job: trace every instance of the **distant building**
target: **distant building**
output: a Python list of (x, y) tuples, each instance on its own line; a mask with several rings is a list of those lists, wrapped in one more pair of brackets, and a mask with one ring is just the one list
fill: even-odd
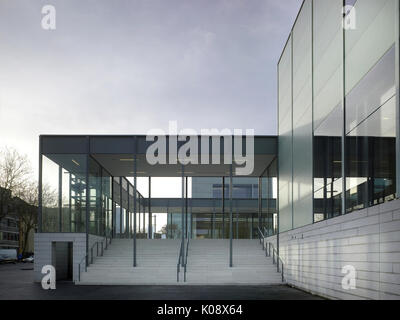
[[(38, 210), (34, 207), (33, 207), (18, 197), (12, 197), (11, 191), (1, 188), (2, 196), (2, 214), (0, 217), (0, 249), (16, 249), (20, 253), (23, 249), (23, 245), (24, 237), (23, 232), (24, 226), (21, 224), (25, 223), (19, 219), (21, 210)], [(29, 232), (25, 252), (33, 252), (34, 250), (33, 241), (35, 229), (34, 229)]]

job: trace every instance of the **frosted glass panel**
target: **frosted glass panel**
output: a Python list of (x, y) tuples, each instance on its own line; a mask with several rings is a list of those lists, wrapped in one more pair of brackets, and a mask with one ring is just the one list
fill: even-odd
[(314, 95), (314, 129), (316, 130), (327, 117), (342, 100), (343, 75), (343, 42), (342, 19), (342, 12), (343, 2), (340, 0), (315, 0), (314, 3)]
[(292, 145), (292, 103), (291, 52), (291, 40), (290, 38), (282, 56), (278, 67), (279, 79), (279, 207), (280, 223), (279, 228), (281, 232), (287, 231), (292, 229)]
[(356, 21), (356, 26), (355, 30), (346, 30), (346, 96), (356, 85), (395, 42), (396, 26), (395, 20), (396, 14), (396, 0), (358, 0), (354, 6)]
[(393, 46), (375, 65), (368, 73), (346, 97), (346, 132), (348, 133), (354, 129), (381, 106), (389, 100), (396, 94), (395, 73), (395, 47)]
[(307, 225), (313, 223), (313, 200), (312, 196), (313, 184), (313, 180), (312, 163), (313, 159), (312, 146), (313, 133), (312, 116), (312, 0), (306, 0), (299, 15), (293, 30), (293, 223), (295, 228)]

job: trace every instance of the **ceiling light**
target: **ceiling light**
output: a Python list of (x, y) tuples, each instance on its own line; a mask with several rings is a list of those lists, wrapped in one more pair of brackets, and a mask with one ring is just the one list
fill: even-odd
[(80, 165), (76, 160), (72, 159), (72, 161), (75, 165), (80, 166)]

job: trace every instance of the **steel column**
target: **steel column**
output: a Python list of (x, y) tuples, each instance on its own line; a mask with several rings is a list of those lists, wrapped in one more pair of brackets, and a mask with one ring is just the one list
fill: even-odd
[(262, 228), (262, 179), (260, 176), (258, 179), (258, 226), (261, 230)]
[(184, 260), (183, 258), (185, 255), (184, 236), (185, 238), (184, 231), (184, 211), (185, 206), (184, 202), (185, 194), (185, 182), (184, 169), (184, 165), (182, 165), (182, 207), (181, 220), (181, 224), (182, 244), (183, 242), (182, 251), (182, 267), (184, 267)]
[(120, 197), (119, 195), (120, 201), (120, 212), (119, 214), (120, 218), (119, 235), (121, 239), (122, 237), (122, 222), (123, 224), (122, 213), (123, 208), (122, 205), (122, 177), (120, 177), (119, 180), (119, 191)]
[(189, 235), (188, 232), (188, 177), (186, 177), (185, 186), (185, 231), (186, 239), (187, 239)]
[(233, 166), (231, 163), (230, 168), (230, 183), (229, 187), (230, 207), (230, 252), (229, 254), (230, 260), (229, 264), (232, 269), (233, 265), (233, 219), (233, 194)]
[(90, 142), (89, 137), (86, 137), (87, 148), (86, 157), (86, 202), (86, 209), (85, 207), (86, 213), (85, 221), (86, 237), (86, 268), (89, 264), (89, 213), (90, 199), (89, 178), (89, 160), (90, 146)]
[(152, 239), (152, 220), (151, 203), (151, 177), (149, 177), (149, 189), (148, 206), (148, 239)]
[(134, 161), (134, 197), (133, 199), (134, 203), (134, 207), (133, 236), (133, 267), (137, 267), (137, 232), (136, 220), (137, 208), (137, 156), (135, 152)]
[(224, 239), (225, 237), (225, 177), (223, 177), (222, 180), (222, 235), (221, 239)]
[(42, 138), (40, 138), (39, 141), (39, 166), (38, 195), (38, 232), (41, 233), (42, 231), (42, 170)]
[(62, 232), (62, 168), (63, 167), (59, 166), (59, 179), (58, 192), (58, 196), (59, 214), (59, 232)]

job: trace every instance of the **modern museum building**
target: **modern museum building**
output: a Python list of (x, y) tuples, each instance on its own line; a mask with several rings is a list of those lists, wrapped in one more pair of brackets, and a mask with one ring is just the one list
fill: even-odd
[[(305, 0), (301, 8), (278, 63), (278, 135), (249, 137), (228, 135), (195, 136), (166, 134), (153, 140), (144, 135), (121, 136), (79, 135), (70, 136), (40, 135), (39, 180), (39, 226), (35, 238), (35, 280), (41, 282), (43, 266), (55, 266), (57, 279), (70, 279), (77, 285), (133, 285), (137, 284), (194, 285), (279, 285), (284, 283), (330, 299), (400, 299), (400, 121), (399, 90), (400, 51), (399, 0)], [(180, 198), (152, 198), (152, 183), (161, 178), (180, 178)], [(233, 161), (235, 155), (252, 154), (252, 171), (243, 175), (239, 173), (243, 163)], [(160, 228), (155, 221), (155, 214), (165, 214), (166, 225)], [(166, 159), (165, 163), (152, 163), (147, 156), (150, 149), (158, 159)], [(147, 179), (147, 191), (136, 188), (138, 179)], [(154, 149), (154, 143), (165, 141), (165, 148)]]

